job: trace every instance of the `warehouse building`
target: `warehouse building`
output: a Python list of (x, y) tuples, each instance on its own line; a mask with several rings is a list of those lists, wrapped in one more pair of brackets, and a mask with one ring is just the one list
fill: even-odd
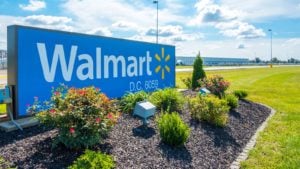
[[(203, 63), (203, 65), (209, 66), (228, 65), (245, 65), (249, 64), (249, 59), (245, 58), (230, 58), (212, 57), (202, 57)], [(184, 56), (177, 56), (176, 59), (176, 64), (179, 65), (193, 65), (194, 61), (196, 57)]]

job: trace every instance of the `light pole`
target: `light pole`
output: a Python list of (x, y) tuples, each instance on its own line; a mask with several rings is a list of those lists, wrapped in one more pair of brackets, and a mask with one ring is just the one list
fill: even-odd
[(270, 56), (271, 54), (270, 66), (272, 69), (272, 29), (267, 30), (270, 32)]
[(157, 9), (157, 13), (156, 24), (156, 42), (158, 45), (158, 0), (154, 0), (153, 3), (156, 4)]

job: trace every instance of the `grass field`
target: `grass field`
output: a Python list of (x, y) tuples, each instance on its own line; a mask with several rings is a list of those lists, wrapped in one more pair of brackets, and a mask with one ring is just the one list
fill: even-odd
[[(300, 169), (300, 67), (276, 67), (274, 68), (247, 69), (241, 70), (211, 71), (205, 72), (209, 75), (218, 74), (223, 76), (232, 83), (231, 84), (230, 90), (242, 89), (247, 91), (249, 95), (248, 99), (266, 104), (272, 107), (276, 110), (276, 113), (269, 122), (268, 126), (260, 136), (257, 141), (257, 144), (254, 149), (250, 152), (250, 156), (246, 161), (242, 163), (242, 168), (273, 168)], [(185, 87), (180, 79), (191, 75), (191, 72), (177, 73), (176, 78), (177, 86), (181, 88)]]
[(194, 66), (186, 66), (182, 65), (180, 66), (176, 66), (176, 69), (183, 69), (188, 68), (192, 68)]

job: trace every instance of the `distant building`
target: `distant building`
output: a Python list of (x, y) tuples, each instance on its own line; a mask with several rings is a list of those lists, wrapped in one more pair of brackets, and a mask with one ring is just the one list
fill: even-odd
[[(211, 66), (224, 65), (244, 65), (249, 64), (249, 59), (243, 58), (229, 58), (211, 57), (202, 57), (203, 63), (203, 65)], [(194, 61), (196, 57), (186, 56), (176, 56), (176, 64), (179, 65), (193, 65)]]
[(5, 50), (0, 50), (0, 69), (6, 69), (7, 67), (7, 51)]

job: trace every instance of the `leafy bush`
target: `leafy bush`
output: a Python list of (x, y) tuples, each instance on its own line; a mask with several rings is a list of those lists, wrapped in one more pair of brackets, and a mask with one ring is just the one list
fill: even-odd
[(235, 95), (229, 94), (230, 95), (226, 95), (225, 98), (227, 102), (227, 105), (231, 108), (229, 109), (233, 109), (237, 107), (238, 107), (238, 99)]
[(158, 90), (154, 92), (150, 95), (150, 102), (154, 104), (159, 110), (164, 111), (171, 112), (181, 110), (183, 106), (184, 100), (183, 95), (175, 89), (169, 88), (165, 88), (167, 89), (159, 90)]
[(242, 90), (236, 90), (232, 93), (239, 99), (243, 99), (247, 97), (248, 95), (248, 93), (246, 91)]
[(228, 118), (228, 114), (229, 108), (226, 101), (215, 97), (205, 97), (199, 96), (189, 100), (189, 108), (191, 113), (191, 117), (196, 120), (199, 121), (201, 120), (206, 121), (217, 126), (219, 126), (223, 127), (226, 125)]
[(191, 83), (192, 89), (197, 89), (195, 88), (200, 87), (200, 84), (198, 82), (199, 79), (204, 79), (206, 76), (205, 71), (203, 69), (203, 62), (200, 55), (200, 51), (198, 55), (197, 55), (193, 65), (193, 70), (192, 79)]
[(208, 78), (198, 80), (202, 87), (206, 87), (211, 93), (219, 97), (219, 98), (223, 98), (225, 96), (225, 92), (228, 88), (230, 84), (229, 82), (225, 80), (222, 76), (216, 75), (213, 76)]
[(179, 146), (184, 144), (187, 140), (190, 134), (190, 130), (188, 126), (183, 122), (178, 114), (179, 113), (172, 112), (174, 113), (164, 113), (159, 117), (158, 122), (158, 126), (161, 138), (162, 138), (163, 142), (164, 142), (172, 146)]
[(29, 111), (35, 111), (40, 122), (48, 126), (58, 128), (58, 136), (53, 144), (62, 143), (69, 148), (74, 148), (89, 147), (99, 143), (105, 134), (114, 126), (117, 121), (117, 118), (119, 114), (115, 103), (107, 98), (107, 96), (102, 93), (97, 89), (93, 87), (81, 88), (68, 88), (64, 85), (52, 90), (51, 101), (45, 102), (41, 105), (34, 105), (30, 107), (44, 107), (39, 109), (28, 108)]
[(149, 96), (146, 92), (142, 91), (134, 93), (128, 93), (122, 97), (121, 102), (120, 100), (120, 105), (122, 112), (126, 113), (130, 113), (133, 112), (135, 106), (137, 102), (138, 102), (148, 99), (148, 95)]
[(113, 160), (112, 156), (104, 154), (100, 152), (90, 151), (92, 150), (86, 150), (84, 154), (79, 157), (73, 164), (74, 165), (69, 166), (68, 169), (112, 169), (115, 167), (115, 163)]
[(190, 77), (186, 77), (188, 78), (182, 79), (180, 80), (185, 84), (188, 89), (192, 89), (192, 81)]

